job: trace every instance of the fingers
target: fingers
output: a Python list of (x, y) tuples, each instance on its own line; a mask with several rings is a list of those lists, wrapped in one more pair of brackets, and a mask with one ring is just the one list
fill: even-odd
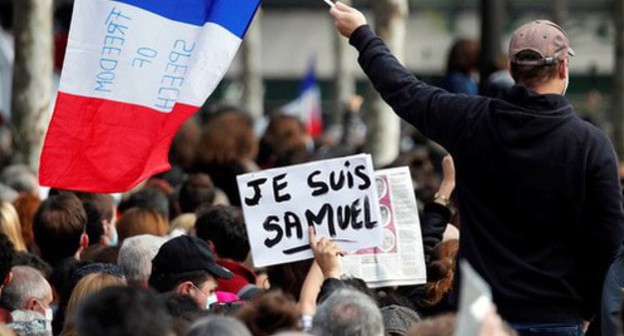
[(310, 226), (309, 229), (309, 244), (313, 251), (317, 249), (317, 244), (315, 228), (312, 226)]

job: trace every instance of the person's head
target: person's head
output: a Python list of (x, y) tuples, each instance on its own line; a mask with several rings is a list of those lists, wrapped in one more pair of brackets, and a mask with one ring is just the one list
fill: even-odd
[(253, 122), (251, 118), (234, 108), (226, 108), (213, 114), (203, 130), (199, 141), (196, 148), (196, 162), (200, 164), (213, 163), (223, 164), (242, 161), (255, 158), (258, 150), (258, 142), (253, 130)]
[(150, 209), (157, 212), (164, 218), (169, 219), (169, 201), (166, 192), (157, 186), (157, 182), (152, 182), (152, 186), (148, 186), (132, 194), (129, 198), (122, 200), (117, 209), (123, 214), (125, 214), (126, 210), (137, 207)]
[(163, 303), (152, 293), (143, 289), (128, 287), (108, 287), (94, 294), (85, 300), (77, 312), (77, 330), (79, 336), (125, 336), (130, 335), (153, 336), (170, 336), (170, 321)]
[(211, 316), (201, 319), (194, 323), (189, 331), (186, 335), (189, 336), (217, 335), (222, 336), (251, 336), (251, 334), (247, 328), (238, 320), (231, 317), (221, 316)]
[(52, 275), (53, 271), (51, 266), (36, 255), (22, 251), (23, 252), (17, 252), (14, 257), (13, 266), (28, 266), (37, 270), (47, 279)]
[(249, 242), (242, 212), (236, 207), (232, 206), (214, 206), (199, 214), (199, 216), (195, 224), (195, 230), (197, 237), (209, 243), (213, 248), (219, 258), (230, 259), (239, 262), (244, 262), (248, 256), (250, 249)]
[(192, 296), (200, 306), (207, 308), (216, 301), (217, 278), (232, 279), (232, 272), (216, 264), (215, 260), (208, 244), (199, 238), (183, 235), (172, 239), (162, 245), (152, 262), (152, 270), (149, 280), (149, 286), (162, 293), (173, 291), (180, 294), (184, 294)]
[(54, 266), (66, 258), (77, 256), (81, 250), (85, 248), (88, 244), (88, 237), (84, 235), (87, 218), (85, 211), (79, 199), (74, 194), (64, 194), (51, 197), (44, 201), (36, 212), (33, 224), (34, 237), (42, 258), (47, 262)]
[(42, 202), (40, 198), (36, 195), (27, 193), (19, 196), (13, 203), (18, 214), (21, 226), (22, 232), (22, 236), (27, 247), (31, 247), (34, 243), (33, 223), (35, 214)]
[(385, 333), (386, 336), (401, 336), (406, 335), (407, 332), (413, 325), (421, 320), (420, 316), (413, 310), (404, 306), (394, 305), (390, 305), (385, 307), (381, 308)]
[(79, 195), (87, 216), (87, 222), (86, 231), (89, 238), (90, 245), (99, 244), (110, 246), (115, 246), (118, 242), (118, 236), (116, 228), (116, 219), (115, 215), (116, 209), (115, 202), (112, 196), (107, 194), (102, 194), (84, 193)]
[(176, 235), (177, 232), (184, 234), (193, 234), (196, 221), (197, 217), (195, 213), (183, 213), (173, 219), (170, 223), (169, 231), (169, 235)]
[(300, 151), (307, 152), (307, 146), (311, 139), (310, 135), (306, 131), (305, 124), (296, 116), (280, 114), (275, 114), (271, 119), (261, 140), (260, 151), (258, 158), (259, 164), (266, 166), (273, 166), (277, 159), (287, 154), (296, 153)]
[(166, 238), (152, 235), (140, 235), (125, 239), (119, 252), (118, 261), (118, 265), (121, 267), (129, 285), (148, 288), (148, 280), (151, 273), (152, 265), (152, 260), (156, 255), (161, 246), (166, 242)]
[(63, 334), (75, 334), (76, 325), (79, 321), (76, 315), (78, 309), (85, 299), (97, 292), (109, 287), (114, 287), (125, 286), (126, 282), (123, 278), (109, 274), (97, 272), (88, 274), (80, 279), (71, 294), (65, 313), (66, 321), (63, 330)]
[(39, 187), (36, 174), (26, 165), (14, 165), (5, 168), (0, 175), (0, 182), (10, 187), (16, 191), (20, 193), (27, 193), (36, 194), (38, 191), (38, 187)]
[(150, 234), (158, 236), (165, 236), (168, 232), (169, 225), (167, 219), (157, 212), (151, 209), (139, 207), (132, 208), (124, 212), (117, 224), (117, 231), (119, 236), (119, 240), (122, 244), (126, 238), (144, 234)]
[(18, 215), (14, 207), (11, 203), (5, 202), (0, 202), (0, 232), (3, 232), (12, 242), (16, 251), (26, 251), (27, 249), (22, 236), (22, 231)]
[(380, 336), (384, 335), (384, 329), (382, 316), (380, 311), (371, 298), (360, 292), (350, 289), (340, 289), (334, 293), (318, 307), (317, 312), (313, 320), (315, 334), (321, 336), (341, 335), (346, 336)]
[(540, 93), (548, 93), (565, 94), (569, 80), (569, 56), (573, 56), (574, 52), (570, 47), (568, 38), (564, 30), (559, 26), (547, 20), (539, 20), (522, 25), (513, 34), (509, 46), (510, 68), (511, 74), (516, 83)]
[(452, 290), (454, 277), (455, 265), (455, 258), (458, 252), (459, 244), (459, 240), (449, 240), (437, 244), (432, 251), (431, 260), (427, 268), (427, 273), (428, 281), (424, 288), (422, 299), (422, 304), (426, 306), (435, 306), (441, 301), (448, 292)]
[(269, 282), (272, 289), (276, 289), (278, 288), (291, 295), (297, 300), (299, 300), (301, 289), (305, 279), (312, 264), (312, 260), (303, 260), (300, 261), (276, 265), (267, 267), (267, 273)]
[(212, 203), (214, 200), (216, 190), (212, 180), (209, 175), (202, 173), (197, 173), (190, 176), (182, 185), (180, 191), (178, 200), (182, 213), (193, 213), (201, 204)]
[(252, 303), (243, 306), (236, 316), (244, 323), (254, 336), (268, 336), (280, 331), (291, 330), (299, 330), (299, 317), (295, 300), (289, 295), (280, 290), (274, 290), (262, 294), (254, 299)]
[(1, 302), (2, 307), (10, 311), (21, 310), (33, 311), (38, 313), (43, 316), (51, 316), (50, 305), (53, 299), (53, 295), (51, 286), (40, 272), (33, 268), (26, 266), (14, 266), (12, 269), (13, 279), (9, 285), (3, 290)]
[(470, 39), (458, 39), (453, 45), (450, 50), (447, 61), (447, 73), (458, 72), (468, 75), (475, 71), (478, 67), (480, 52), (480, 45), (478, 41)]

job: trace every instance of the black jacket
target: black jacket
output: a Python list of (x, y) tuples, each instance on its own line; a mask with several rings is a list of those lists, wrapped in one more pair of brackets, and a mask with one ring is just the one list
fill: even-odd
[(424, 135), (444, 146), (453, 155), (457, 173), (457, 193), (461, 218), (460, 257), (467, 259), (492, 287), (495, 302), (501, 315), (510, 322), (574, 322), (591, 317), (597, 309), (604, 276), (622, 240), (624, 219), (616, 159), (612, 146), (604, 133), (576, 117), (570, 103), (562, 95), (540, 95), (516, 85), (506, 100), (450, 94), (421, 82), (404, 68), (391, 54), (381, 39), (375, 36), (370, 27), (364, 26), (355, 31), (350, 40), (360, 53), (359, 63), (377, 90), (397, 114), (420, 130)]

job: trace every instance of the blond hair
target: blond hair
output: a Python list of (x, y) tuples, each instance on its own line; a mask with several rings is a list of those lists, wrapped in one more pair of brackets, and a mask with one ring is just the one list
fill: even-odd
[(75, 319), (75, 315), (78, 307), (87, 297), (108, 287), (122, 286), (126, 286), (126, 280), (123, 278), (108, 274), (95, 272), (87, 275), (78, 282), (71, 295), (65, 312), (66, 320), (61, 335), (64, 336), (76, 336), (77, 334)]
[(9, 239), (13, 244), (16, 251), (26, 251), (27, 249), (22, 236), (22, 231), (19, 218), (17, 212), (15, 208), (11, 203), (5, 202), (0, 202), (0, 232), (4, 233)]

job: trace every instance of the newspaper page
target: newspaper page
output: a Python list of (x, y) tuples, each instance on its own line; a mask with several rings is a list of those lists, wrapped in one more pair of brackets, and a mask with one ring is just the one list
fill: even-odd
[(380, 207), (380, 224), (383, 230), (383, 243), (376, 248), (359, 250), (355, 253), (341, 258), (344, 274), (360, 278), (366, 281), (370, 288), (422, 284), (426, 282), (426, 270), (421, 229), (417, 205), (410, 173), (408, 166), (375, 171), (375, 180)]

